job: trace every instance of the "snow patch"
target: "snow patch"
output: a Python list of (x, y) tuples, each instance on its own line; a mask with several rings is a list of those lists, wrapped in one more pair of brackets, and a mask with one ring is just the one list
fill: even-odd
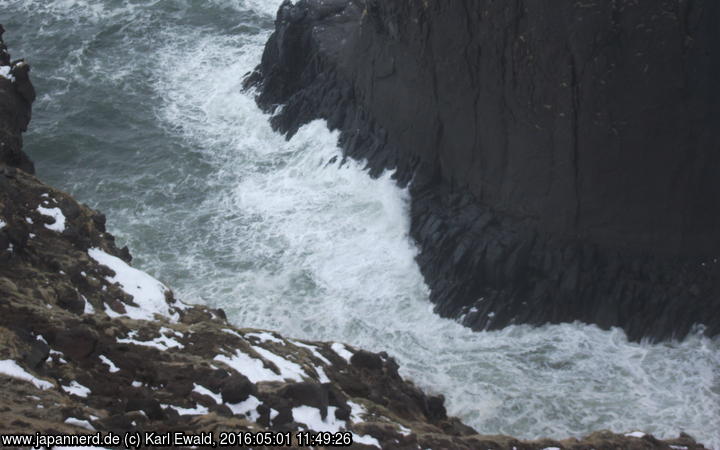
[(72, 381), (69, 386), (61, 385), (62, 389), (68, 393), (74, 395), (85, 398), (91, 393), (90, 389), (80, 384), (76, 381)]
[(377, 447), (377, 448), (381, 448), (379, 441), (375, 438), (369, 435), (359, 435), (355, 433), (351, 433), (353, 434), (353, 442), (355, 443), (359, 443), (367, 445), (371, 445)]
[(208, 396), (212, 398), (217, 404), (221, 404), (223, 403), (222, 396), (211, 391), (203, 386), (196, 384), (194, 384), (194, 386), (193, 391), (199, 393), (199, 394)]
[(335, 411), (338, 407), (329, 406), (327, 409), (327, 415), (324, 421), (322, 418), (320, 409), (313, 407), (304, 405), (298, 407), (292, 408), (293, 420), (300, 423), (307, 425), (308, 429), (318, 432), (327, 432), (336, 433), (342, 428), (346, 426), (346, 422), (339, 420), (335, 417)]
[(66, 219), (62, 211), (59, 207), (49, 208), (38, 206), (37, 209), (38, 212), (43, 215), (52, 217), (56, 221), (52, 224), (45, 224), (46, 228), (52, 231), (60, 232), (61, 233), (65, 231), (65, 225)]
[(39, 389), (43, 390), (52, 388), (54, 385), (47, 381), (39, 379), (26, 371), (13, 360), (0, 360), (0, 374), (3, 374), (7, 376), (29, 382)]
[(226, 405), (232, 410), (233, 414), (238, 415), (243, 415), (247, 416), (250, 420), (255, 421), (259, 418), (259, 414), (257, 412), (257, 408), (261, 403), (257, 398), (253, 396), (249, 396), (245, 401), (239, 403), (233, 404), (227, 403)]
[(9, 66), (0, 66), (0, 78), (5, 78), (13, 82), (16, 81), (14, 77), (11, 73), (11, 67)]
[(103, 355), (98, 356), (102, 362), (108, 366), (109, 366), (109, 372), (111, 373), (115, 373), (119, 371), (120, 369), (114, 364), (112, 360)]
[(209, 411), (207, 408), (201, 405), (197, 405), (193, 408), (185, 408), (172, 405), (162, 404), (160, 405), (164, 408), (171, 408), (178, 412), (181, 415), (203, 415), (208, 413)]
[(284, 381), (284, 378), (271, 370), (266, 368), (261, 360), (250, 356), (235, 349), (235, 354), (230, 357), (220, 354), (213, 359), (226, 364), (238, 372), (246, 376), (253, 384), (261, 381)]
[(632, 431), (634, 432), (626, 433), (625, 436), (628, 437), (632, 437), (641, 438), (645, 436), (646, 434), (642, 432), (638, 431)]
[(152, 340), (146, 341), (139, 341), (135, 339), (137, 332), (135, 331), (131, 331), (128, 336), (128, 338), (118, 338), (117, 343), (126, 343), (155, 348), (159, 350), (164, 351), (174, 348), (183, 349), (184, 345), (176, 341), (175, 339), (162, 335)]
[(281, 377), (300, 382), (307, 378), (309, 378), (307, 374), (300, 365), (290, 361), (265, 349), (257, 346), (252, 346), (253, 349), (265, 359), (274, 363), (281, 373)]
[(165, 299), (165, 294), (169, 289), (157, 280), (146, 273), (130, 266), (122, 260), (97, 248), (88, 249), (89, 256), (99, 263), (106, 266), (115, 272), (115, 277), (106, 277), (107, 282), (118, 283), (125, 292), (133, 297), (134, 302), (140, 307), (125, 305), (126, 315), (132, 319), (141, 320), (153, 320), (154, 314), (159, 314), (177, 321), (177, 314), (172, 313)]
[(259, 332), (255, 333), (247, 333), (245, 337), (254, 337), (258, 338), (262, 342), (273, 342), (285, 345), (285, 341), (278, 338), (269, 333), (265, 332)]
[(363, 415), (367, 414), (367, 411), (365, 407), (359, 404), (352, 401), (347, 402), (351, 409), (351, 419), (353, 423), (360, 423), (365, 421)]
[(331, 347), (337, 354), (343, 358), (349, 363), (350, 359), (353, 355), (353, 353), (349, 351), (348, 351), (345, 345), (340, 343), (332, 343)]
[(57, 356), (58, 358), (58, 362), (65, 364), (68, 362), (63, 358), (64, 354), (61, 352), (54, 350), (50, 349), (49, 354), (51, 356)]
[(64, 422), (64, 423), (75, 426), (79, 427), (84, 428), (91, 431), (96, 431), (96, 429), (91, 425), (89, 421), (85, 420), (78, 419), (73, 417), (68, 417)]
[(320, 353), (317, 349), (317, 347), (311, 345), (296, 341), (291, 341), (292, 344), (299, 347), (305, 348), (311, 351), (315, 357), (316, 357), (324, 363), (332, 367), (332, 363)]
[(321, 366), (315, 366), (314, 368), (318, 375), (318, 381), (321, 383), (327, 383), (332, 382), (326, 374), (324, 370)]
[(85, 296), (82, 296), (83, 300), (85, 301), (83, 313), (86, 314), (95, 314), (95, 310), (91, 303), (89, 302)]
[(228, 328), (225, 328), (221, 330), (224, 332), (233, 335), (241, 339), (245, 339), (240, 334), (233, 330)]

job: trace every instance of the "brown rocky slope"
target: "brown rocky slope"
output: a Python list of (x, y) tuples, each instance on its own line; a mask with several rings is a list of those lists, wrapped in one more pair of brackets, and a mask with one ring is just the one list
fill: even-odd
[(505, 448), (510, 449), (571, 448), (696, 449), (705, 448), (686, 435), (665, 442), (641, 433), (622, 435), (605, 432), (594, 433), (583, 439), (524, 441), (504, 436), (483, 436), (445, 413), (442, 396), (429, 396), (398, 375), (398, 366), (389, 355), (372, 353), (337, 343), (297, 341), (268, 331), (238, 328), (227, 322), (223, 311), (177, 301), (169, 289), (142, 271), (131, 268), (128, 248), (119, 249), (105, 227), (105, 217), (35, 178), (32, 162), (21, 150), (21, 134), (28, 125), (34, 92), (28, 77), (29, 66), (23, 62), (12, 63), (0, 39), (0, 393), (0, 434), (20, 433), (169, 432), (212, 432), (217, 440), (222, 432), (263, 431), (292, 432), (304, 430), (350, 432), (356, 448)]

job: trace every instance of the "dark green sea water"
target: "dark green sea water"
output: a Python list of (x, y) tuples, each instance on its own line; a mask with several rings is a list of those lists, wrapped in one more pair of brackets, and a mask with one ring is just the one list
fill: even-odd
[(165, 281), (183, 300), (223, 307), (238, 325), (275, 329), (289, 336), (341, 341), (394, 355), (402, 366), (401, 372), (429, 390), (446, 394), (449, 411), (484, 433), (505, 433), (524, 437), (581, 435), (604, 427), (620, 432), (638, 429), (670, 437), (683, 430), (720, 449), (720, 341), (693, 337), (682, 343), (652, 345), (627, 342), (623, 333), (577, 324), (532, 328), (515, 326), (499, 332), (475, 333), (433, 314), (424, 283), (414, 260), (416, 249), (408, 237), (407, 193), (394, 186), (388, 175), (372, 181), (358, 164), (326, 164), (338, 152), (335, 136), (319, 121), (306, 126), (289, 143), (272, 131), (250, 95), (241, 91), (242, 76), (256, 65), (271, 29), (278, 1), (246, 0), (0, 0), (0, 21), (8, 31), (4, 37), (14, 56), (28, 58), (38, 95), (24, 147), (34, 161), (40, 178), (107, 214), (110, 229), (135, 255), (134, 265)]

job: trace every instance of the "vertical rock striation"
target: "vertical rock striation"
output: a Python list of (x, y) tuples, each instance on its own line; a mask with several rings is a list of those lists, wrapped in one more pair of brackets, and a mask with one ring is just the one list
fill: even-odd
[(258, 89), (258, 104), (275, 112), (272, 125), (291, 136), (303, 123), (324, 117), (331, 128), (342, 130), (341, 143), (348, 156), (367, 160), (372, 175), (391, 168), (401, 185), (409, 183), (412, 195), (412, 235), (420, 247), (419, 262), (440, 315), (459, 318), (473, 329), (499, 328), (512, 323), (542, 324), (578, 320), (606, 327), (621, 326), (632, 339), (684, 337), (696, 324), (704, 324), (709, 335), (720, 333), (720, 89), (715, 81), (720, 78), (720, 4), (707, 0), (623, 0), (582, 2), (461, 0), (386, 1), (364, 0), (303, 0), (283, 3), (260, 66), (246, 81)]

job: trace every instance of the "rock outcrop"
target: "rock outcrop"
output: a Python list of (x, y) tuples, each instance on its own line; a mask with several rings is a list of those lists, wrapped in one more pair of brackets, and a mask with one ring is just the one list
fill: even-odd
[(578, 320), (604, 327), (621, 326), (631, 339), (681, 338), (701, 323), (709, 336), (720, 333), (720, 131), (720, 54), (720, 4), (710, 0), (627, 0), (565, 3), (551, 0), (504, 2), (485, 0), (302, 0), (282, 4), (260, 66), (245, 82), (258, 88), (257, 103), (274, 113), (272, 124), (290, 136), (307, 121), (323, 117), (331, 128), (341, 130), (341, 143), (348, 156), (366, 160), (372, 174), (391, 168), (401, 184), (409, 183), (412, 196), (412, 235), (420, 247), (419, 262), (438, 312), (476, 329), (495, 329), (514, 323), (544, 324)]
[[(267, 331), (239, 328), (227, 322), (223, 311), (176, 301), (171, 290), (149, 275), (131, 267), (129, 249), (117, 247), (102, 214), (76, 202), (71, 196), (44, 184), (31, 174), (32, 165), (20, 146), (20, 136), (29, 119), (32, 87), (27, 76), (29, 65), (8, 66), (9, 58), (3, 46), (0, 52), (0, 128), (3, 147), (11, 148), (0, 159), (0, 390), (0, 435), (43, 435), (144, 432), (141, 443), (172, 447), (167, 441), (146, 440), (150, 435), (161, 440), (166, 432), (210, 433), (218, 444), (224, 433), (273, 431), (292, 434), (293, 445), (303, 447), (293, 432), (307, 430), (346, 433), (354, 448), (459, 449), (621, 448), (636, 449), (705, 448), (686, 435), (664, 442), (642, 433), (619, 435), (608, 432), (593, 433), (584, 439), (521, 441), (507, 436), (483, 436), (446, 413), (442, 396), (428, 395), (398, 375), (398, 366), (390, 355), (372, 353), (338, 343), (298, 341)], [(232, 447), (257, 447), (231, 437)]]

